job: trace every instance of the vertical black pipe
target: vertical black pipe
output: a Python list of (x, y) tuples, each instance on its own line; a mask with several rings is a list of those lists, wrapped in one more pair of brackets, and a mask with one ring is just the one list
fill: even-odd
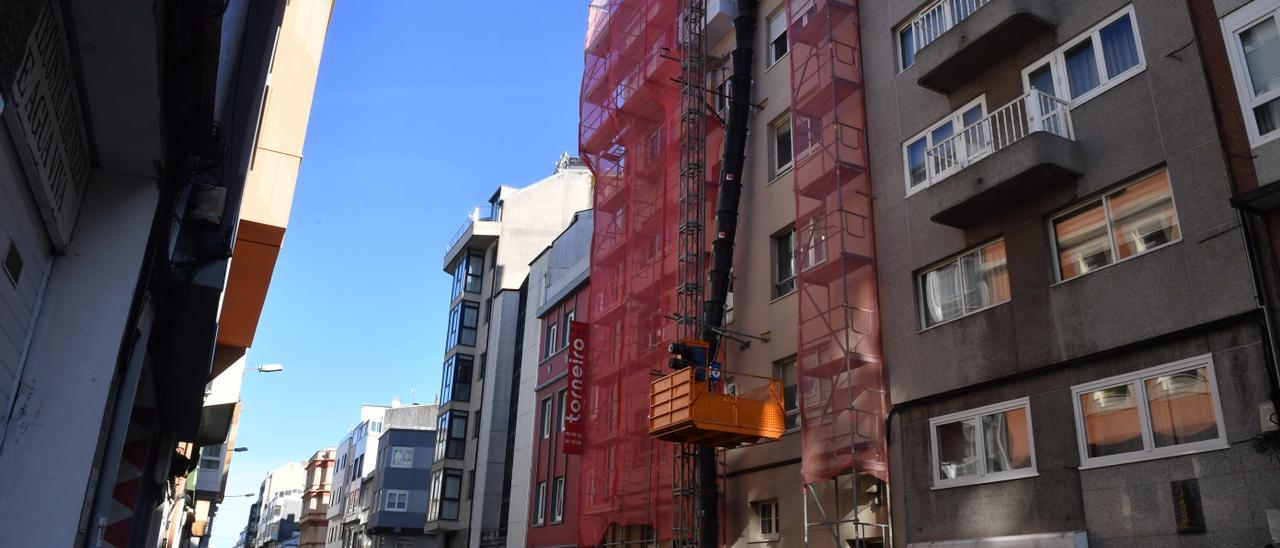
[[(735, 19), (735, 48), (731, 54), (733, 70), (729, 83), (730, 94), (715, 220), (716, 230), (713, 242), (707, 296), (703, 310), (703, 339), (709, 343), (708, 361), (714, 361), (717, 354), (729, 286), (742, 185), (741, 180), (744, 165), (751, 92), (757, 5), (757, 0), (739, 0), (738, 15)], [(698, 451), (699, 506), (701, 513), (699, 544), (701, 548), (718, 547), (720, 524), (716, 448), (703, 446)]]

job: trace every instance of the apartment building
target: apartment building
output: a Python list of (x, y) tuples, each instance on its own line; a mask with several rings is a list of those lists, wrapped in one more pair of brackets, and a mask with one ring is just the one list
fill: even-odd
[(454, 277), (446, 339), (440, 405), (426, 531), (440, 536), (440, 546), (505, 545), (512, 478), (511, 458), (517, 433), (515, 428), (521, 360), (524, 301), (520, 294), (531, 260), (565, 229), (575, 212), (591, 207), (591, 175), (579, 161), (565, 154), (557, 163), (552, 175), (523, 188), (499, 186), (485, 206), (475, 209), (448, 245), (443, 262), (444, 271)]
[[(174, 544), (205, 515), (188, 522), (188, 503), (212, 507), (188, 496), (188, 474), (202, 462), (201, 449), (226, 443), (203, 425), (205, 386), (246, 356), (274, 265), (253, 247), (262, 242), (277, 246), (285, 228), (296, 172), (254, 161), (256, 144), (299, 155), (331, 2), (136, 2), (109, 6), (25, 0), (0, 7), (0, 33), (8, 38), (0, 49), (0, 204), (1, 299), (12, 313), (0, 320), (0, 410), (0, 521), (9, 542), (21, 545), (125, 545)], [(284, 105), (291, 111), (286, 125), (277, 117)], [(289, 73), (271, 85), (271, 73)]]
[[(514, 449), (512, 463), (513, 474), (507, 526), (507, 546), (576, 546), (579, 475), (577, 455), (581, 446), (581, 429), (573, 423), (580, 419), (585, 396), (580, 383), (581, 373), (570, 376), (571, 323), (589, 321), (588, 290), (590, 241), (593, 230), (591, 210), (577, 212), (566, 229), (530, 263), (525, 289), (524, 333), (521, 362), (530, 366), (521, 368)], [(581, 361), (583, 351), (580, 347), (577, 359)], [(577, 378), (575, 391), (570, 385)], [(585, 339), (583, 330), (578, 338)]]
[[(861, 41), (875, 210), (882, 334), (892, 412), (889, 435), (895, 544), (916, 546), (1008, 536), (1045, 546), (1101, 545), (1262, 545), (1268, 541), (1266, 509), (1280, 506), (1276, 460), (1254, 449), (1252, 441), (1267, 428), (1270, 351), (1238, 217), (1206, 67), (1216, 62), (1202, 53), (1188, 1), (1035, 2), (1031, 1), (861, 2)], [(1236, 29), (1246, 50), (1263, 36)], [(1269, 107), (1244, 103), (1264, 126)], [(1224, 28), (1234, 21), (1223, 5)]]
[(364, 525), (370, 548), (432, 548), (436, 546), (435, 537), (427, 535), (424, 531), (430, 482), (430, 471), (436, 437), (434, 407), (430, 405), (432, 412), (427, 419), (415, 425), (391, 426), (391, 419), (379, 440), (376, 467), (369, 480), (367, 520)]
[(383, 430), (383, 416), (392, 407), (366, 404), (360, 408), (360, 422), (354, 426), (337, 446), (331, 500), (327, 513), (328, 522), (325, 545), (330, 548), (353, 548), (362, 547), (365, 540), (361, 523), (362, 493), (366, 480), (375, 468), (378, 439)]
[(254, 527), (255, 533), (250, 545), (255, 548), (278, 548), (283, 543), (293, 538), (298, 531), (298, 523), (302, 513), (302, 498), (306, 485), (307, 474), (305, 462), (289, 462), (269, 472), (261, 483), (257, 503), (257, 522)]
[(302, 500), (302, 514), (299, 521), (300, 538), (298, 548), (323, 548), (326, 542), (326, 535), (328, 531), (328, 518), (327, 513), (331, 502), (336, 449), (331, 447), (319, 450), (307, 460), (305, 465), (306, 477)]

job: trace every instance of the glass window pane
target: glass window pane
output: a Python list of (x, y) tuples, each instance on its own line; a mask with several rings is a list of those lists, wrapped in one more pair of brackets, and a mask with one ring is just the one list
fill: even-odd
[(907, 146), (907, 153), (910, 185), (913, 188), (927, 181), (927, 172), (925, 160), (927, 147), (927, 140), (923, 137)]
[(1066, 72), (1070, 95), (1074, 99), (1097, 87), (1100, 83), (1092, 40), (1085, 40), (1084, 42), (1066, 51), (1064, 55), (1066, 68)]
[(1164, 447), (1219, 438), (1212, 395), (1206, 367), (1193, 370), (1160, 376), (1145, 380), (1154, 443), (1156, 447)]
[(1258, 96), (1280, 87), (1280, 34), (1277, 30), (1277, 22), (1274, 16), (1266, 19), (1240, 33), (1239, 37), (1252, 85), (1254, 95)]
[(792, 162), (792, 134), (790, 121), (788, 120), (778, 125), (775, 129), (775, 140), (776, 162), (775, 169), (782, 169)]
[(1028, 81), (1031, 89), (1035, 89), (1051, 95), (1057, 96), (1052, 73), (1051, 66), (1047, 63), (1041, 67), (1028, 74)]
[(930, 133), (930, 138), (933, 146), (935, 146), (949, 138), (953, 135), (955, 130), (953, 122), (948, 122), (935, 129)]
[(987, 246), (976, 252), (960, 257), (960, 267), (963, 278), (964, 298), (964, 313), (972, 312), (1007, 301), (1010, 297), (1010, 291), (1004, 242), (1000, 241)]
[(1104, 60), (1109, 78), (1113, 78), (1138, 64), (1139, 60), (1138, 50), (1130, 16), (1126, 14), (1119, 19), (1104, 27), (1100, 32)]
[(1258, 129), (1259, 136), (1265, 136), (1275, 131), (1280, 125), (1280, 98), (1269, 101), (1253, 109)]
[(957, 263), (951, 263), (943, 267), (927, 273), (922, 278), (922, 290), (925, 303), (926, 326), (949, 320), (961, 316), (964, 311), (959, 267)]
[(913, 26), (908, 26), (899, 32), (899, 44), (901, 59), (901, 64), (900, 69), (904, 70), (914, 64), (915, 48)]
[(1103, 207), (1100, 202), (1095, 205), (1078, 211), (1054, 221), (1054, 234), (1056, 238), (1061, 280), (1066, 280), (1112, 263), (1112, 254)]
[(976, 447), (976, 429), (973, 420), (968, 420), (940, 425), (936, 427), (938, 465), (941, 479), (953, 479), (978, 474), (978, 461)]
[(1031, 467), (1031, 440), (1029, 434), (1027, 411), (1025, 407), (981, 417), (986, 454), (986, 474), (1027, 468)]
[(962, 115), (962, 126), (966, 128), (973, 125), (982, 120), (984, 116), (984, 109), (982, 105), (977, 105), (964, 112)]
[(1167, 172), (1162, 172), (1127, 188), (1111, 196), (1108, 200), (1118, 255), (1121, 259), (1141, 253), (1179, 238), (1180, 233), (1170, 190)]
[(1088, 456), (1092, 458), (1142, 450), (1144, 446), (1142, 438), (1139, 411), (1136, 400), (1136, 385), (1131, 384), (1080, 394), (1080, 406), (1086, 440)]
[(772, 41), (772, 60), (775, 62), (783, 57), (787, 53), (788, 49), (787, 36), (785, 30), (784, 32)]

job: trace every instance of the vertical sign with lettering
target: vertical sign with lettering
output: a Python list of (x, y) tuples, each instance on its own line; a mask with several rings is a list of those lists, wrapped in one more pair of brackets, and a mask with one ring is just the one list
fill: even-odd
[(29, 182), (52, 241), (60, 250), (69, 242), (90, 170), (87, 136), (83, 124), (79, 98), (61, 19), (53, 2), (49, 2), (38, 17), (15, 77), (9, 103), (13, 108), (5, 108), (6, 123), (20, 153)]
[(585, 403), (584, 377), (587, 364), (587, 350), (588, 324), (575, 321), (569, 325), (569, 347), (567, 353), (567, 386), (563, 453), (578, 455), (582, 454), (583, 438), (583, 411)]

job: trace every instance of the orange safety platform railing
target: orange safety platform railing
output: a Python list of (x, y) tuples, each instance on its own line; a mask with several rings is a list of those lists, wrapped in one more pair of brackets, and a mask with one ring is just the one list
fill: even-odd
[[(732, 385), (724, 382), (711, 382), (695, 379), (695, 368), (684, 368), (651, 382), (650, 394), (649, 432), (651, 436), (660, 440), (708, 446), (731, 447), (764, 439), (778, 440), (786, 430), (782, 382), (777, 379), (734, 373)], [(743, 390), (744, 384), (752, 384), (752, 388)], [(731, 392), (726, 389), (733, 385)]]

